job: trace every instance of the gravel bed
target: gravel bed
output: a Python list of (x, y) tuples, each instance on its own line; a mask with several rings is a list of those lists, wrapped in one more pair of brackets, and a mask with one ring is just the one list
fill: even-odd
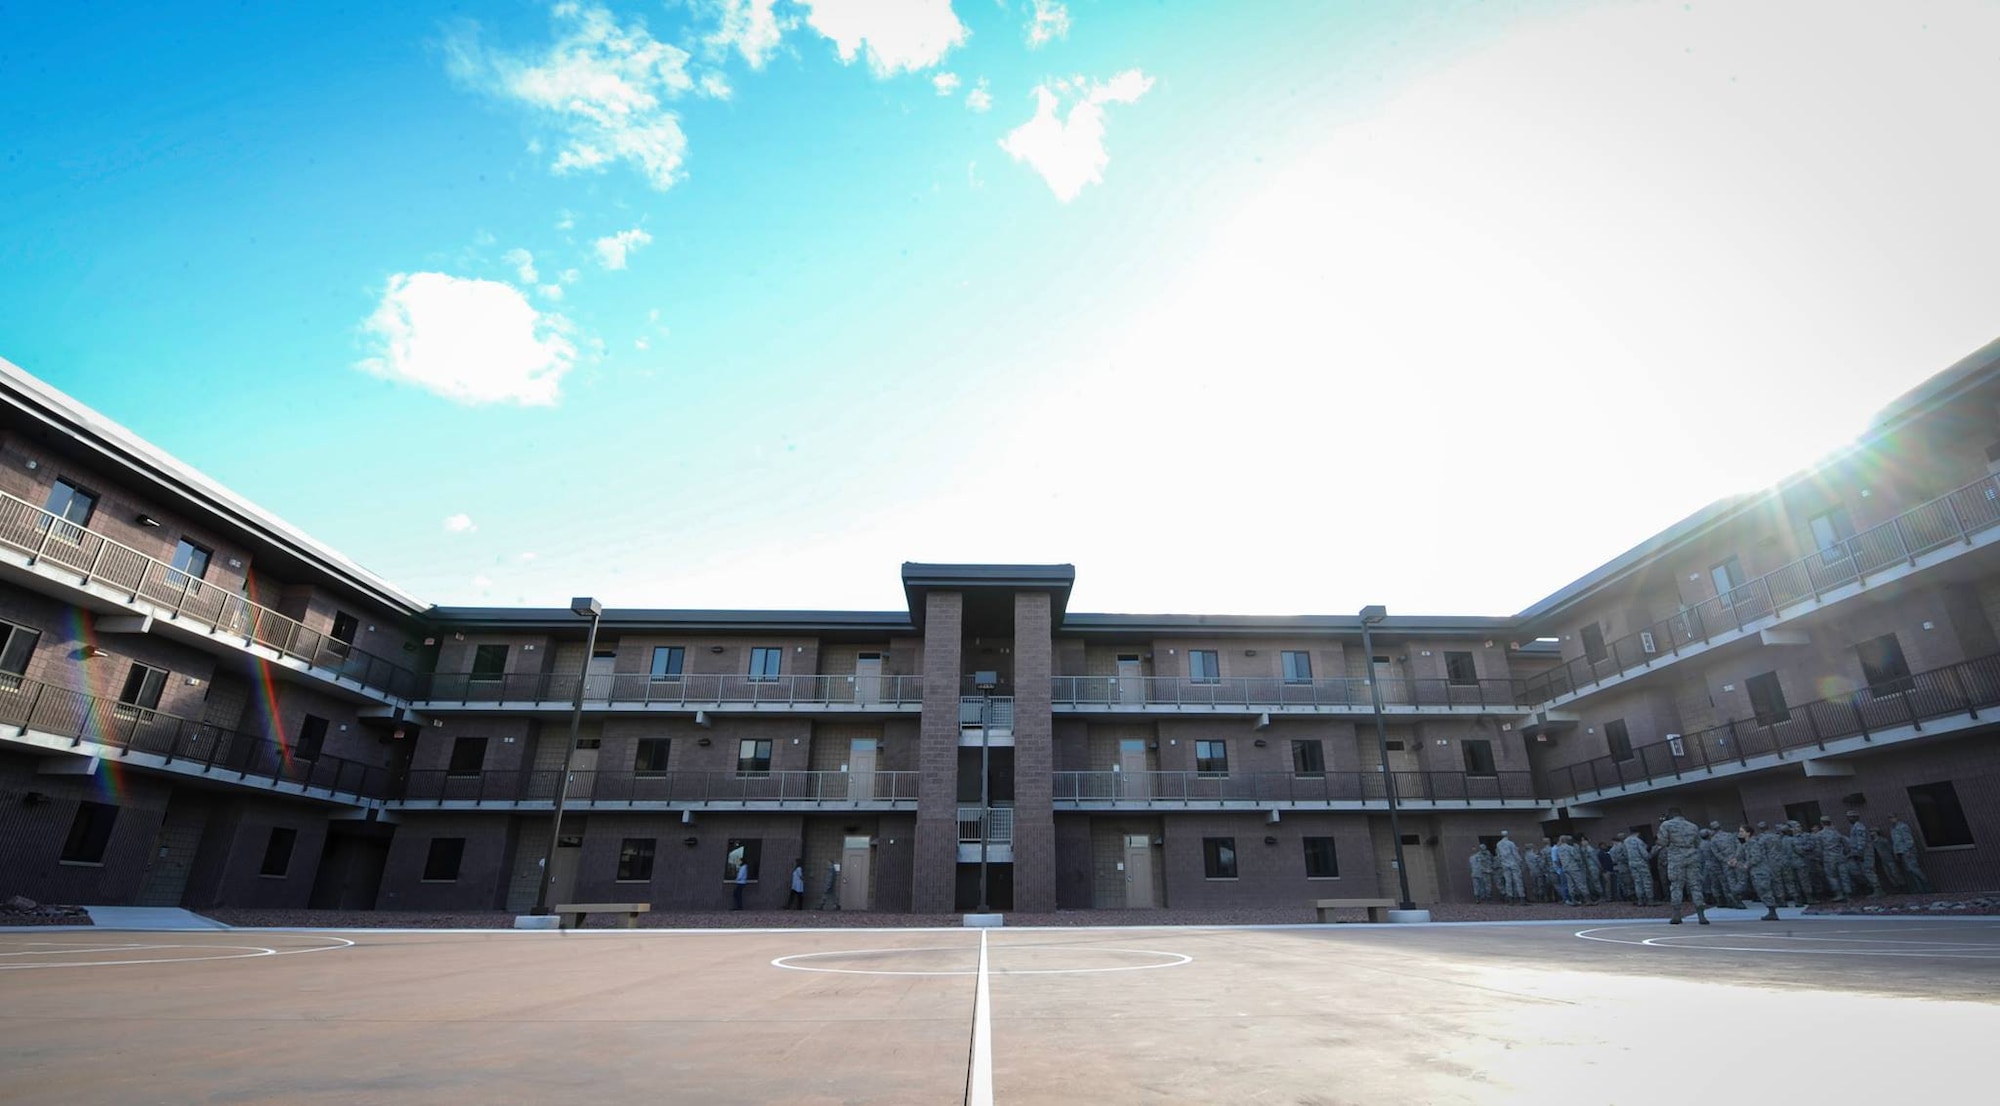
[(1807, 909), (1809, 915), (1856, 916), (1926, 915), (1933, 916), (1983, 916), (2000, 915), (2000, 892), (1981, 892), (1920, 895), (1890, 895), (1879, 898), (1859, 897), (1844, 903), (1820, 903)]
[(34, 911), (26, 912), (0, 909), (0, 928), (23, 926), (85, 926), (94, 924), (87, 912), (78, 907), (44, 907)]

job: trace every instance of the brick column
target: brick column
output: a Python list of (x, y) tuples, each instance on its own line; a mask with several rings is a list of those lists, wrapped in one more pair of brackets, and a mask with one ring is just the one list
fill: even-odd
[(1055, 836), (1051, 801), (1054, 763), (1051, 693), (1053, 658), (1051, 598), (1047, 592), (1022, 592), (1015, 595), (1014, 628), (1015, 759), (1014, 910), (1026, 912), (1050, 912), (1056, 908)]
[(957, 779), (963, 607), (960, 592), (930, 592), (926, 597), (923, 654), (923, 704), (917, 761), (920, 777), (912, 877), (912, 911), (916, 913), (949, 913), (954, 909), (957, 859)]

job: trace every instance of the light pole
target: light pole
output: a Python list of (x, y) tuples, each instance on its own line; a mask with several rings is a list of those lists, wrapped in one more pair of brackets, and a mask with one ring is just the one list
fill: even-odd
[(980, 671), (975, 674), (976, 685), (981, 694), (980, 717), (981, 745), (981, 796), (980, 823), (981, 827), (978, 913), (989, 913), (988, 891), (990, 824), (990, 778), (989, 774), (991, 695), (997, 684), (997, 672)]
[(573, 613), (590, 620), (585, 649), (573, 699), (569, 737), (566, 745), (554, 803), (550, 840), (544, 861), (538, 893), (533, 915), (546, 916), (550, 909), (549, 896), (555, 874), (554, 865), (570, 777), (572, 758), (578, 743), (585, 687), (603, 607), (599, 601), (588, 597), (572, 598), (570, 608)]
[(1377, 737), (1400, 893), (1399, 909), (1406, 911), (1415, 909), (1410, 893), (1399, 825), (1397, 795), (1394, 774), (1389, 765), (1381, 694), (1375, 668), (1370, 628), (1387, 618), (1386, 606), (1370, 605), (1361, 609), (1360, 615), (1364, 652), (1366, 658), (1374, 721)]

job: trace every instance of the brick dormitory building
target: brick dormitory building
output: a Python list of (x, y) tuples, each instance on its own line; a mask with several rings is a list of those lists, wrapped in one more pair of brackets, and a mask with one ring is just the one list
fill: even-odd
[[(748, 860), (750, 908), (779, 907), (793, 858), (805, 858), (814, 905), (831, 861), (843, 909), (942, 913), (976, 906), (984, 847), (990, 905), (1005, 910), (1268, 906), (1395, 892), (1386, 789), (1394, 784), (1412, 896), (1421, 903), (1470, 899), (1466, 857), (1480, 838), (1648, 827), (1670, 803), (1705, 822), (1899, 814), (1915, 826), (1932, 882), (1949, 891), (2000, 883), (2000, 342), (1899, 398), (1853, 446), (1772, 488), (1719, 501), (1512, 617), (1387, 617), (1364, 642), (1358, 616), (1109, 615), (1071, 610), (1069, 566), (904, 564), (905, 608), (891, 611), (605, 609), (592, 650), (587, 619), (567, 609), (449, 608), (424, 604), (7, 363), (0, 361), (0, 894), (71, 903), (519, 912), (533, 904), (579, 680), (584, 708), (555, 868), (558, 899), (641, 901), (688, 912), (725, 907), (732, 865)], [(1379, 688), (1386, 717), (1386, 766), (1370, 697)]]

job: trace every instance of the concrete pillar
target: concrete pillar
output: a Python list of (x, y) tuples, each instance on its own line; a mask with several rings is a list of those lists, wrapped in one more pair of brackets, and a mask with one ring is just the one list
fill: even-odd
[(912, 879), (912, 912), (946, 914), (954, 909), (957, 856), (957, 760), (960, 729), (959, 708), (962, 681), (963, 597), (957, 592), (929, 592), (926, 597), (923, 655), (923, 705), (917, 764), (920, 777)]
[(1015, 761), (1014, 910), (1025, 912), (1050, 912), (1056, 909), (1055, 833), (1051, 800), (1054, 767), (1051, 692), (1053, 661), (1051, 597), (1047, 592), (1022, 592), (1015, 595), (1014, 626)]

